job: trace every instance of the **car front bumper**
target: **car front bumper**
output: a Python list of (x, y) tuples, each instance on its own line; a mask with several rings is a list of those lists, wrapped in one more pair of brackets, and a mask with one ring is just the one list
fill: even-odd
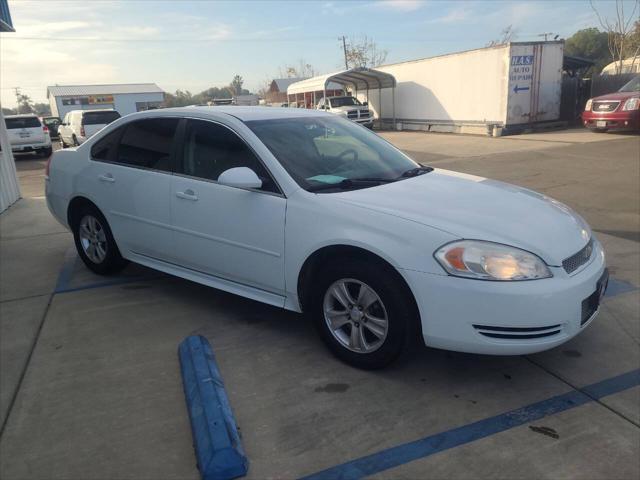
[(554, 277), (540, 280), (506, 282), (484, 281), (424, 273), (410, 270), (403, 270), (403, 274), (414, 294), (420, 311), (424, 341), (427, 346), (463, 352), (498, 355), (521, 355), (547, 350), (568, 341), (587, 327), (599, 313), (599, 307), (585, 310), (584, 304), (588, 307), (590, 298), (597, 305), (606, 287), (605, 258), (601, 245), (594, 239), (594, 251), (589, 262), (571, 275), (567, 274), (562, 267), (550, 267)]
[(591, 129), (622, 130), (640, 130), (640, 110), (635, 110), (633, 111), (620, 111), (600, 113), (589, 111), (584, 111), (582, 114), (582, 120), (584, 126)]

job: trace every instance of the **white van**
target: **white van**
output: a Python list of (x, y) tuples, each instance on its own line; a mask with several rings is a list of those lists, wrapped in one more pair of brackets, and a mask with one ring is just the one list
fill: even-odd
[(24, 115), (9, 115), (5, 117), (5, 122), (12, 151), (15, 152), (34, 152), (47, 157), (51, 155), (52, 149), (48, 127), (42, 124), (39, 118), (33, 114), (28, 114)]
[(99, 109), (95, 110), (74, 110), (67, 113), (64, 118), (58, 129), (60, 143), (63, 149), (69, 146), (77, 146), (81, 144), (105, 126), (121, 117), (119, 113), (112, 109)]

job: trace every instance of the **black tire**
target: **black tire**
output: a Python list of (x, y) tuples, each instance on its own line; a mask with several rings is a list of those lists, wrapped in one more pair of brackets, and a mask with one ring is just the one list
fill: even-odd
[(75, 134), (72, 136), (73, 146), (78, 146), (80, 145), (76, 138)]
[[(99, 210), (94, 206), (89, 203), (80, 207), (72, 216), (72, 230), (74, 237), (75, 244), (78, 254), (88, 268), (95, 273), (102, 275), (108, 275), (116, 273), (122, 270), (128, 262), (122, 257), (113, 236), (107, 221)], [(80, 232), (84, 219), (90, 217), (95, 218), (100, 228), (95, 230), (104, 232), (104, 241), (97, 241), (105, 253), (104, 258), (98, 261), (89, 257), (83, 246), (83, 240)]]
[[(370, 370), (386, 367), (406, 351), (412, 350), (417, 343), (420, 331), (418, 314), (413, 298), (398, 273), (388, 265), (370, 260), (348, 259), (329, 260), (333, 264), (324, 268), (312, 284), (313, 291), (310, 296), (311, 312), (315, 326), (326, 345), (341, 360), (355, 367)], [(364, 284), (372, 289), (380, 299), (388, 320), (387, 334), (380, 346), (370, 353), (365, 353), (353, 351), (344, 345), (334, 336), (325, 319), (325, 295), (330, 287), (342, 279), (353, 279)], [(343, 332), (352, 330), (345, 325)]]
[(46, 158), (50, 157), (51, 156), (53, 151), (52, 147), (48, 147), (48, 148), (41, 149), (38, 153), (42, 156)]
[(66, 147), (69, 146), (65, 143), (61, 135), (59, 138), (60, 145), (62, 149), (68, 148)]

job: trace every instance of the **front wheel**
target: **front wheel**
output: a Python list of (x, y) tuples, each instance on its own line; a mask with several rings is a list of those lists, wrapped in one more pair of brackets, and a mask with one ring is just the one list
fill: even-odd
[(94, 272), (101, 275), (106, 275), (118, 272), (126, 266), (126, 262), (121, 255), (105, 218), (97, 208), (91, 205), (85, 205), (74, 216), (73, 231), (76, 248), (79, 255), (87, 267)]
[(358, 368), (369, 369), (383, 368), (395, 360), (409, 344), (416, 340), (419, 329), (414, 328), (418, 321), (410, 294), (397, 278), (397, 274), (385, 266), (372, 262), (353, 260), (346, 260), (325, 269), (315, 287), (312, 303), (314, 322), (323, 340), (334, 354), (343, 361)]

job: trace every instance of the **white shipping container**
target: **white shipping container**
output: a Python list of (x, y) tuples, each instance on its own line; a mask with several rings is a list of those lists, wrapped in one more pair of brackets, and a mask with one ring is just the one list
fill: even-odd
[[(376, 69), (393, 75), (397, 82), (395, 94), (395, 119), (405, 129), (483, 133), (492, 134), (494, 127), (507, 129), (532, 123), (559, 120), (562, 68), (564, 43), (560, 41), (548, 42), (520, 42), (377, 67)], [(368, 101), (377, 118), (381, 102), (384, 125), (391, 126), (394, 99), (391, 89), (369, 92)], [(356, 93), (361, 100), (367, 100), (366, 92), (360, 91)]]

